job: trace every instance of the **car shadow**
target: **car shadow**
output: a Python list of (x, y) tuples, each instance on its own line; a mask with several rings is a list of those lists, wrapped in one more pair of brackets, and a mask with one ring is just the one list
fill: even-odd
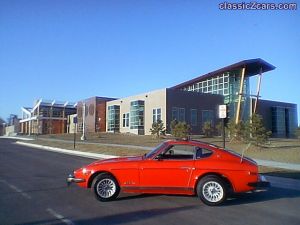
[(119, 197), (115, 200), (113, 201), (123, 201), (135, 199), (140, 199), (149, 198), (157, 196), (162, 196), (159, 194), (125, 194), (121, 193)]
[[(278, 199), (287, 198), (296, 198), (300, 197), (300, 191), (293, 190), (274, 187), (272, 187), (267, 190), (263, 190), (244, 193), (238, 193), (229, 195), (227, 200), (222, 204), (221, 203), (220, 207), (224, 206), (233, 205), (240, 205), (252, 203), (264, 202)], [(127, 195), (118, 197), (115, 201), (123, 201), (135, 199), (141, 199), (154, 197), (161, 196), (166, 196), (170, 198), (174, 197), (187, 198), (187, 202), (189, 198), (197, 198), (196, 195), (192, 196), (182, 195), (177, 195), (155, 194), (145, 194), (135, 195), (131, 194), (133, 195)]]
[[(197, 207), (195, 206), (183, 206), (181, 207), (166, 207), (168, 208), (163, 207), (155, 208), (145, 210), (139, 210), (131, 212), (117, 213), (112, 214), (114, 215), (109, 215), (98, 218), (93, 218), (81, 220), (71, 221), (77, 224), (106, 224), (113, 225), (122, 224), (126, 224), (134, 222), (135, 224), (139, 224), (139, 222), (143, 221), (150, 218), (168, 215), (168, 214), (172, 214), (184, 211), (192, 210), (193, 209)], [(66, 224), (59, 220), (42, 220), (38, 221), (33, 221), (29, 223), (16, 224), (19, 225), (35, 225), (48, 224), (55, 225)]]
[(267, 190), (250, 192), (244, 193), (233, 194), (230, 196), (228, 198), (221, 206), (236, 205), (240, 205), (254, 203), (263, 202), (280, 199), (287, 198), (299, 198), (300, 196), (300, 191), (293, 190), (274, 187), (272, 187)]

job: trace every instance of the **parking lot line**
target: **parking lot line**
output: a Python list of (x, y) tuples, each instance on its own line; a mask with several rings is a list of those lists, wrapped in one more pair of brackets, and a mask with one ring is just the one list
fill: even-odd
[(66, 218), (62, 215), (58, 213), (52, 209), (51, 208), (47, 208), (47, 210), (46, 211), (53, 216), (62, 222), (68, 225), (75, 225), (72, 221)]

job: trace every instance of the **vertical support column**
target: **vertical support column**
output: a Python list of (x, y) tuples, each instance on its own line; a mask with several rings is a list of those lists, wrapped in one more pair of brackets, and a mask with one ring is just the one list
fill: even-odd
[(40, 132), (40, 119), (39, 121), (40, 115), (40, 104), (37, 109), (38, 110), (37, 113), (37, 136)]
[(242, 96), (243, 92), (244, 81), (245, 73), (245, 65), (242, 69), (242, 71), (240, 85), (239, 95), (237, 108), (236, 115), (235, 125), (236, 124), (238, 124), (239, 120), (240, 111), (241, 105)]
[(65, 106), (63, 109), (63, 114), (62, 127), (61, 133), (65, 133), (65, 126), (67, 122), (65, 116)]
[(49, 131), (51, 131), (48, 133), (52, 134), (53, 126), (53, 122), (52, 124), (53, 120), (52, 122), (53, 110), (53, 106), (51, 106), (50, 109), (50, 124), (49, 129), (50, 127)]
[(86, 133), (85, 128), (85, 116), (86, 108), (86, 104), (87, 103), (83, 102), (83, 106), (82, 110), (83, 112), (82, 113), (83, 127), (83, 132), (81, 138), (81, 140), (86, 140), (86, 138), (85, 131)]
[(28, 135), (30, 136), (31, 135), (32, 121), (30, 118), (29, 123), (29, 131)]
[(258, 79), (257, 88), (257, 92), (254, 105), (253, 114), (255, 114), (257, 109), (257, 105), (260, 92), (261, 83), (262, 73), (262, 66), (260, 69), (260, 73)]

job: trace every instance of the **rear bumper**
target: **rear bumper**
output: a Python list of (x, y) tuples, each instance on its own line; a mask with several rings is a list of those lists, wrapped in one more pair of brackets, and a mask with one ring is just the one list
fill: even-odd
[(73, 183), (80, 183), (85, 182), (85, 179), (78, 178), (74, 178), (76, 177), (72, 174), (71, 174), (67, 177), (66, 181), (68, 185), (68, 186)]
[(251, 182), (247, 184), (251, 187), (253, 187), (257, 189), (262, 189), (271, 187), (271, 185), (264, 176), (260, 175), (259, 177), (259, 181), (257, 182)]

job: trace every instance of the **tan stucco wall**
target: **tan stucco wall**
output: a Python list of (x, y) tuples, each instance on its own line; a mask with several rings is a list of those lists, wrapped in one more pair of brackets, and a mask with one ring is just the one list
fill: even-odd
[[(152, 127), (153, 117), (153, 109), (160, 108), (161, 108), (161, 117), (164, 124), (165, 126), (166, 122), (166, 89), (160, 89), (162, 90), (157, 90), (149, 92), (134, 96), (132, 96), (116, 100), (108, 102), (107, 103), (106, 111), (108, 111), (108, 106), (115, 105), (119, 105), (120, 107), (120, 132), (123, 133), (133, 133), (137, 134), (137, 130), (130, 129), (130, 124), (129, 127), (123, 127), (123, 114), (126, 113), (130, 113), (130, 103), (133, 101), (139, 100), (143, 100), (145, 102), (144, 117), (144, 131), (146, 135), (152, 134), (150, 132), (150, 128)], [(106, 124), (106, 130), (108, 126)], [(108, 115), (108, 113), (105, 114)], [(106, 121), (108, 121), (107, 118)]]

